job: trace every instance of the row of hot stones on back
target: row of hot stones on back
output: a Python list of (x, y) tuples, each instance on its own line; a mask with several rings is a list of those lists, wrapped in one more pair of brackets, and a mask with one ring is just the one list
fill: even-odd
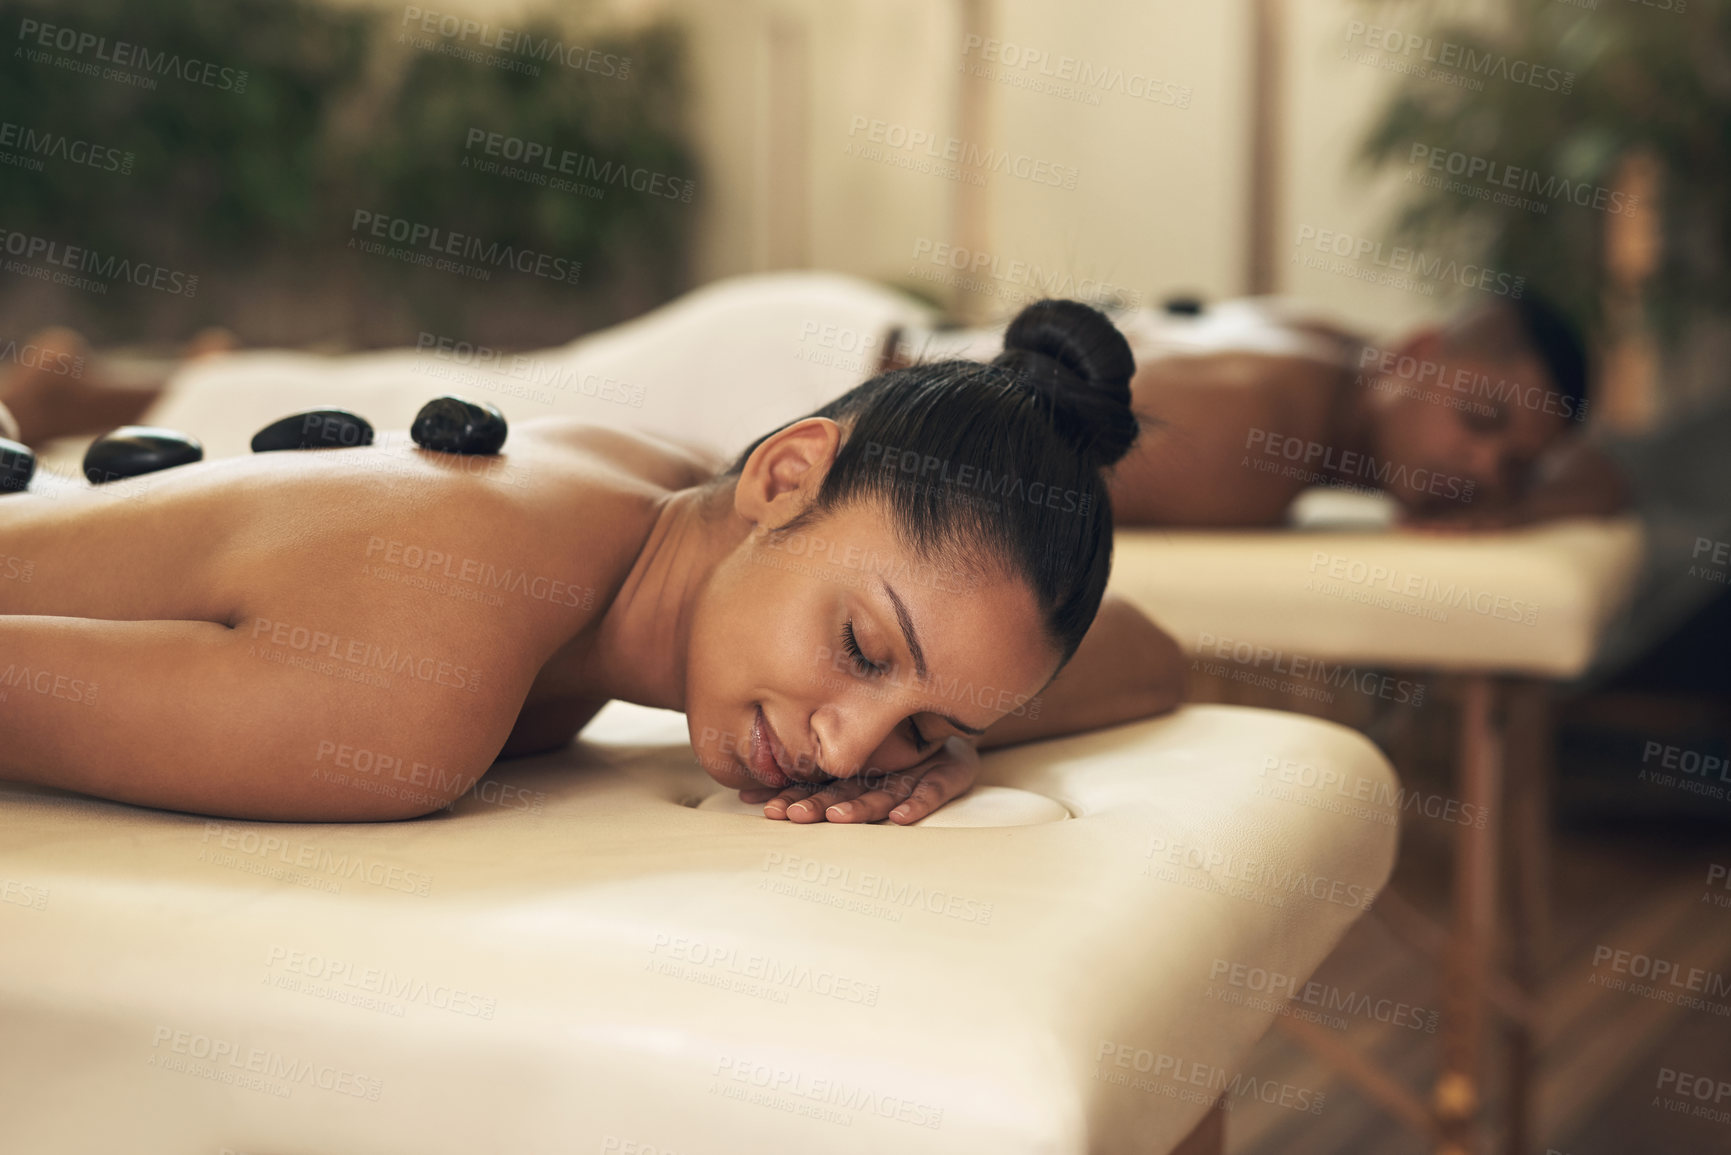
[[(202, 460), (205, 451), (199, 440), (169, 428), (136, 425), (119, 428), (92, 442), (81, 464), (86, 478), (95, 486)], [(448, 395), (435, 398), (420, 409), (409, 432), (416, 445), (431, 451), (468, 455), (497, 455), (509, 433), (504, 415), (494, 406)], [(316, 409), (285, 417), (260, 430), (251, 441), (252, 452), (359, 447), (373, 444), (374, 428), (364, 418), (343, 409)], [(36, 470), (36, 456), (28, 447), (0, 436), (0, 493), (27, 491)]]

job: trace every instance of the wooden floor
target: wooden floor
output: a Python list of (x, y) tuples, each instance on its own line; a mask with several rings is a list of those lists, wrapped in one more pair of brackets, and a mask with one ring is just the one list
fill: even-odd
[[(1602, 721), (1615, 711), (1579, 703), (1565, 711), (1556, 749), (1558, 786), (1550, 935), (1541, 962), (1545, 978), (1532, 1155), (1689, 1155), (1731, 1151), (1731, 891), (1713, 865), (1731, 868), (1731, 803), (1639, 780), (1643, 742), (1678, 732), (1697, 750), (1725, 740), (1731, 717), (1720, 702), (1703, 732), (1699, 713), (1676, 711), (1662, 726), (1652, 711), (1634, 710), (1634, 734)], [(1312, 979), (1335, 1009), (1320, 1006), (1326, 1030), (1392, 1077), (1427, 1093), (1437, 1064), (1437, 1035), (1412, 1027), (1440, 1006), (1436, 960), (1416, 956), (1375, 910), (1358, 923)], [(1230, 1111), (1226, 1150), (1234, 1155), (1419, 1154), (1433, 1150), (1300, 1044), (1279, 1018), (1252, 1055), (1246, 1074), (1324, 1095), (1322, 1112), (1312, 1115), (1244, 1098)], [(1192, 700), (1235, 701), (1330, 716), (1369, 732), (1391, 752), (1406, 784), (1451, 796), (1452, 714), (1447, 686), (1434, 686), (1423, 708), (1338, 700), (1329, 704), (1283, 701), (1206, 679), (1193, 687)], [(1442, 821), (1421, 819), (1403, 824), (1401, 852), (1390, 887), (1404, 902), (1442, 919), (1449, 905), (1449, 828)], [(1692, 1006), (1626, 989), (1641, 980), (1612, 970), (1616, 951), (1675, 963), (1684, 976), (1699, 967), (1698, 988), (1717, 981), (1720, 994), (1696, 994), (1709, 1007)], [(1666, 1072), (1680, 1072), (1684, 1087), (1659, 1085)], [(1661, 982), (1658, 987), (1686, 995), (1688, 990)], [(1621, 978), (1625, 990), (1600, 985)]]

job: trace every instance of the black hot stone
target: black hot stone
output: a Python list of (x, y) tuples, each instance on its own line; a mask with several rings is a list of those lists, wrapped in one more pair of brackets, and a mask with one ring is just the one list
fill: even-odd
[(491, 404), (472, 402), (448, 395), (433, 399), (419, 411), (410, 431), (414, 443), (428, 450), (469, 455), (489, 455), (497, 453), (506, 440), (508, 430), (504, 415)]
[(203, 456), (203, 447), (197, 440), (169, 429), (145, 426), (125, 426), (95, 441), (86, 452), (83, 462), (84, 473), (91, 484), (100, 484), (199, 461)]
[(0, 493), (25, 491), (34, 475), (36, 464), (35, 454), (22, 444), (0, 437)]
[(351, 412), (338, 409), (318, 409), (286, 417), (264, 428), (255, 435), (251, 442), (252, 452), (368, 446), (374, 442), (374, 430), (366, 420)]

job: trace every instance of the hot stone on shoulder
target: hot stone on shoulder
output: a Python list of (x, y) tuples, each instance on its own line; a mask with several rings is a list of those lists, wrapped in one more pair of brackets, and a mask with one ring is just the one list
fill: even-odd
[(454, 396), (448, 395), (433, 399), (419, 411), (410, 431), (414, 443), (428, 450), (467, 455), (489, 455), (497, 453), (506, 440), (508, 431), (505, 416), (491, 404), (473, 402)]
[(197, 440), (173, 430), (148, 426), (124, 426), (100, 438), (89, 447), (83, 460), (83, 471), (91, 484), (100, 484), (199, 461), (203, 458), (203, 446)]
[(251, 450), (256, 453), (286, 450), (337, 448), (368, 446), (374, 442), (374, 429), (366, 420), (351, 412), (340, 409), (317, 409), (285, 417), (260, 430), (251, 440)]
[(19, 492), (26, 490), (34, 474), (36, 461), (33, 451), (20, 443), (0, 437), (0, 493)]

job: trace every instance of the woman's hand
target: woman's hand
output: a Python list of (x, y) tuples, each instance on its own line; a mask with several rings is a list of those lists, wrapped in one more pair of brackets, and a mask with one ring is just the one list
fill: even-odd
[(1556, 520), (1611, 517), (1628, 511), (1636, 499), (1632, 481), (1606, 451), (1578, 436), (1571, 436), (1541, 459), (1536, 468), (1534, 481), (1513, 503), (1495, 508), (1458, 509), (1447, 513), (1409, 514), (1402, 519), (1403, 526), (1424, 533), (1443, 534), (1507, 531)]
[(765, 817), (800, 822), (876, 822), (886, 818), (903, 825), (918, 821), (970, 788), (979, 774), (979, 755), (972, 745), (958, 737), (951, 737), (924, 761), (906, 770), (874, 775), (862, 775), (819, 785), (801, 784), (783, 788), (757, 787), (739, 791), (743, 802), (765, 802)]

